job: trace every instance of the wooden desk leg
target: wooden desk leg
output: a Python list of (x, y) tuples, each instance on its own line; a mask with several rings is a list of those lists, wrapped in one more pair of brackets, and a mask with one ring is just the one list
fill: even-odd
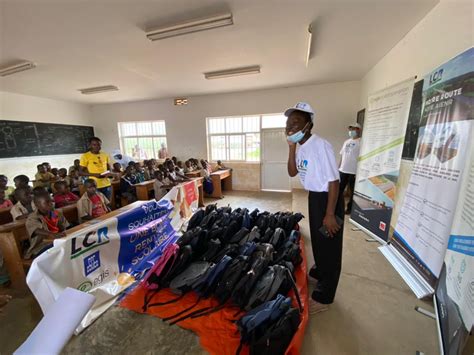
[(144, 200), (144, 201), (148, 200), (148, 188), (147, 190), (146, 186), (137, 186), (136, 189), (137, 196), (138, 200)]
[(204, 204), (204, 194), (203, 185), (202, 185), (198, 187), (199, 193), (198, 203), (198, 207), (202, 207), (206, 206)]
[(213, 186), (213, 192), (211, 196), (211, 197), (216, 198), (223, 198), (220, 176), (216, 175), (213, 176), (211, 175)]
[(232, 189), (232, 174), (231, 174), (223, 180), (223, 189), (226, 190), (231, 191)]
[(21, 256), (18, 249), (16, 241), (14, 236), (12, 232), (8, 233), (0, 233), (0, 252), (2, 253), (4, 261), (10, 277), (11, 283), (12, 288), (19, 291), (26, 291), (28, 288), (26, 282), (26, 275), (23, 266)]

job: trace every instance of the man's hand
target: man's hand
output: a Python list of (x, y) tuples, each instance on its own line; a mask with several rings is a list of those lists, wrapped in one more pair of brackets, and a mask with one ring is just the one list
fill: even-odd
[(333, 238), (335, 234), (339, 231), (341, 227), (338, 225), (334, 214), (326, 214), (326, 215), (323, 220), (323, 225), (326, 226), (327, 229), (330, 237)]

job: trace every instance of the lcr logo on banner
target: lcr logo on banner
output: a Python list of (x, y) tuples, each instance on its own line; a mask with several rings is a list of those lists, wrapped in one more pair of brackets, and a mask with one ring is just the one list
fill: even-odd
[(85, 253), (90, 250), (95, 248), (99, 246), (110, 242), (108, 235), (107, 236), (108, 230), (107, 226), (94, 231), (88, 232), (81, 241), (78, 242), (77, 237), (74, 237), (71, 241), (71, 255), (70, 259), (73, 259)]

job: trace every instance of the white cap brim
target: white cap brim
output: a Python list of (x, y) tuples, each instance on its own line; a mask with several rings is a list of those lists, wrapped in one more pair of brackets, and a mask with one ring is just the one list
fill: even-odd
[(306, 113), (310, 114), (311, 118), (312, 121), (314, 116), (313, 112), (309, 112), (304, 110), (292, 108), (288, 108), (284, 113), (285, 116), (288, 117), (295, 111), (305, 112)]

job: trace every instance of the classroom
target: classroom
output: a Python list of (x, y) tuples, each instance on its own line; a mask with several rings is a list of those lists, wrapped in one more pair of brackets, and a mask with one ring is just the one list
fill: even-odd
[(118, 353), (322, 355), (327, 354), (474, 354), (474, 13), (474, 1), (461, 0), (0, 0), (0, 354), (93, 354)]

